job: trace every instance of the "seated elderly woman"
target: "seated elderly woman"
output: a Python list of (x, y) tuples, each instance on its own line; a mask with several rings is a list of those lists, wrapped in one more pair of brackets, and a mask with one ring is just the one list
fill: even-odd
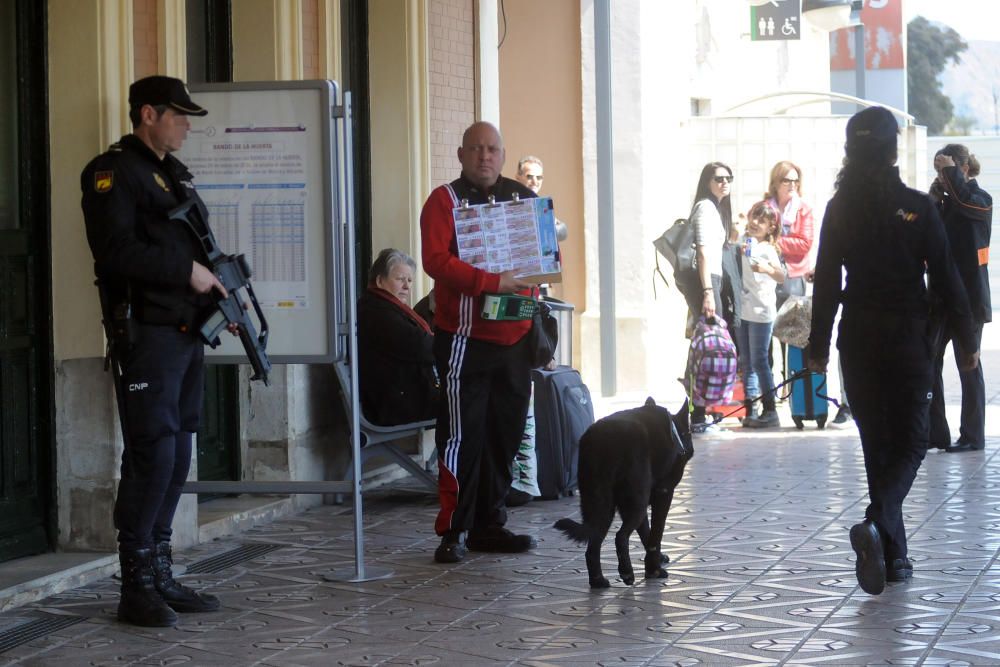
[(438, 386), (432, 350), (433, 336), (430, 325), (409, 306), (410, 290), (416, 269), (416, 262), (403, 252), (390, 248), (381, 251), (371, 267), (367, 291), (359, 300), (357, 308), (360, 400), (363, 414), (371, 423), (387, 426), (431, 419), (437, 416)]

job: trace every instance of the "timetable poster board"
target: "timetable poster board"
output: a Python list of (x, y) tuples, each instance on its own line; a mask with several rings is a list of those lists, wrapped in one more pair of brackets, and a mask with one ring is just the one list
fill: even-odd
[(561, 283), (561, 267), (552, 199), (548, 197), (534, 197), (512, 201), (453, 208), (459, 259), (477, 268), (495, 273), (513, 270), (518, 278), (537, 283)]
[[(227, 254), (244, 254), (252, 272), (252, 286), (268, 321), (270, 336), (267, 351), (273, 363), (320, 363), (335, 354), (336, 319), (333, 280), (333, 230), (337, 180), (333, 159), (336, 150), (332, 111), (339, 97), (335, 82), (328, 81), (207, 84), (191, 85), (191, 98), (209, 111), (205, 117), (189, 116), (191, 127), (181, 150), (176, 155), (191, 171), (196, 189), (208, 208), (210, 225), (220, 249)], [(219, 347), (205, 352), (216, 361), (227, 364), (245, 358), (239, 340), (224, 334)]]
[(181, 158), (195, 176), (196, 189), (208, 208), (210, 224), (220, 248), (231, 254), (244, 253), (252, 269), (254, 287), (261, 305), (266, 308), (295, 309), (310, 307), (306, 242), (306, 220), (315, 213), (310, 208), (310, 190), (314, 185), (307, 182), (310, 145), (317, 142), (318, 127), (301, 122), (298, 115), (269, 111), (269, 107), (257, 107), (235, 117), (230, 109), (220, 110), (223, 99), (206, 100), (205, 105), (210, 111), (208, 116), (193, 121)]

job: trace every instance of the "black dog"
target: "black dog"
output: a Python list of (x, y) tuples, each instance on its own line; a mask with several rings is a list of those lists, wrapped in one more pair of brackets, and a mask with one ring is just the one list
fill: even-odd
[[(667, 573), (663, 566), (668, 560), (661, 556), (661, 539), (674, 491), (693, 452), (686, 401), (679, 414), (672, 415), (649, 398), (643, 406), (613, 414), (594, 423), (581, 437), (579, 451), (579, 487), (582, 524), (567, 518), (556, 521), (555, 526), (576, 542), (587, 543), (586, 558), (590, 587), (607, 588), (610, 584), (601, 571), (600, 549), (618, 509), (623, 524), (615, 537), (620, 576), (627, 585), (633, 585), (635, 578), (627, 547), (631, 533), (636, 530), (646, 550), (644, 561), (646, 578), (666, 578)], [(652, 507), (652, 530), (647, 515), (647, 505)]]

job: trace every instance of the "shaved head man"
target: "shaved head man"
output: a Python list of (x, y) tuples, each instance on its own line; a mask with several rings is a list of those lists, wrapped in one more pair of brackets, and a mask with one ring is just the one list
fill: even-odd
[(442, 540), (434, 555), (436, 562), (453, 563), (462, 560), (468, 551), (519, 553), (535, 547), (534, 537), (507, 530), (505, 498), (512, 481), (512, 463), (523, 435), (530, 395), (530, 361), (525, 337), (531, 327), (530, 319), (495, 320), (483, 318), (483, 302), (487, 295), (519, 293), (527, 296), (532, 285), (516, 277), (513, 271), (494, 273), (459, 258), (454, 210), (464, 201), (473, 206), (495, 201), (500, 202), (535, 197), (534, 192), (516, 181), (500, 175), (505, 158), (502, 136), (493, 124), (478, 121), (465, 130), (457, 155), (462, 175), (432, 191), (421, 212), (422, 258), (425, 272), (434, 279), (436, 299), (434, 353), (443, 396), (435, 433), (438, 455), (440, 509), (434, 528)]
[(502, 137), (498, 129), (490, 123), (484, 121), (475, 123), (468, 128), (463, 135), (462, 145), (457, 150), (458, 159), (462, 166), (462, 175), (479, 188), (486, 189), (496, 184), (505, 160), (505, 154)]

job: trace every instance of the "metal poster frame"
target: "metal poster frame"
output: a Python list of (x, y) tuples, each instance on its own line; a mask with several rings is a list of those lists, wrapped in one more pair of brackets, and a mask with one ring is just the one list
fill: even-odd
[[(192, 93), (215, 92), (264, 92), (274, 94), (303, 90), (322, 89), (324, 114), (328, 120), (323, 131), (324, 248), (325, 264), (323, 275), (330, 290), (327, 300), (324, 338), (328, 348), (324, 355), (305, 355), (281, 353), (270, 356), (273, 363), (334, 363), (344, 392), (350, 421), (353, 477), (349, 480), (279, 481), (188, 481), (183, 493), (259, 494), (352, 494), (354, 513), (355, 562), (353, 569), (332, 571), (321, 576), (326, 580), (359, 582), (391, 576), (393, 571), (379, 567), (366, 567), (364, 561), (363, 513), (361, 487), (361, 418), (358, 388), (356, 305), (352, 149), (353, 151), (351, 93), (343, 93), (343, 103), (338, 105), (339, 85), (332, 81), (273, 82), (212, 84), (192, 86)], [(246, 362), (242, 356), (213, 356), (214, 363), (235, 363)]]
[[(306, 118), (318, 124), (320, 140), (307, 146), (308, 155), (303, 158), (306, 164), (319, 164), (319, 174), (307, 169), (303, 179), (309, 187), (309, 200), (318, 199), (321, 211), (307, 210), (303, 229), (305, 252), (317, 255), (304, 258), (306, 279), (312, 299), (307, 308), (296, 310), (265, 306), (264, 311), (271, 326), (267, 352), (272, 363), (283, 364), (331, 363), (343, 358), (344, 350), (338, 344), (339, 327), (344, 321), (344, 282), (339, 270), (343, 265), (344, 248), (337, 237), (338, 221), (343, 193), (337, 185), (341, 182), (340, 163), (341, 148), (335, 123), (340, 97), (339, 85), (333, 81), (316, 80), (310, 81), (250, 82), (191, 84), (192, 96), (210, 110), (206, 117), (191, 117), (192, 128), (184, 147), (176, 154), (184, 162), (197, 157), (198, 149), (211, 142), (217, 127), (245, 124), (249, 119), (294, 124)], [(217, 364), (246, 363), (237, 341), (224, 336), (218, 349), (206, 348), (206, 362)], [(190, 165), (196, 187), (205, 186), (196, 162)], [(254, 176), (245, 175), (247, 189), (262, 185)], [(248, 153), (243, 156), (250, 165), (259, 166), (252, 161), (266, 158)], [(318, 107), (302, 103), (317, 98)], [(254, 278), (255, 289), (260, 296), (260, 283)], [(224, 252), (238, 252), (237, 248), (223, 248)], [(230, 108), (237, 119), (225, 115)], [(204, 199), (211, 190), (200, 191)]]

